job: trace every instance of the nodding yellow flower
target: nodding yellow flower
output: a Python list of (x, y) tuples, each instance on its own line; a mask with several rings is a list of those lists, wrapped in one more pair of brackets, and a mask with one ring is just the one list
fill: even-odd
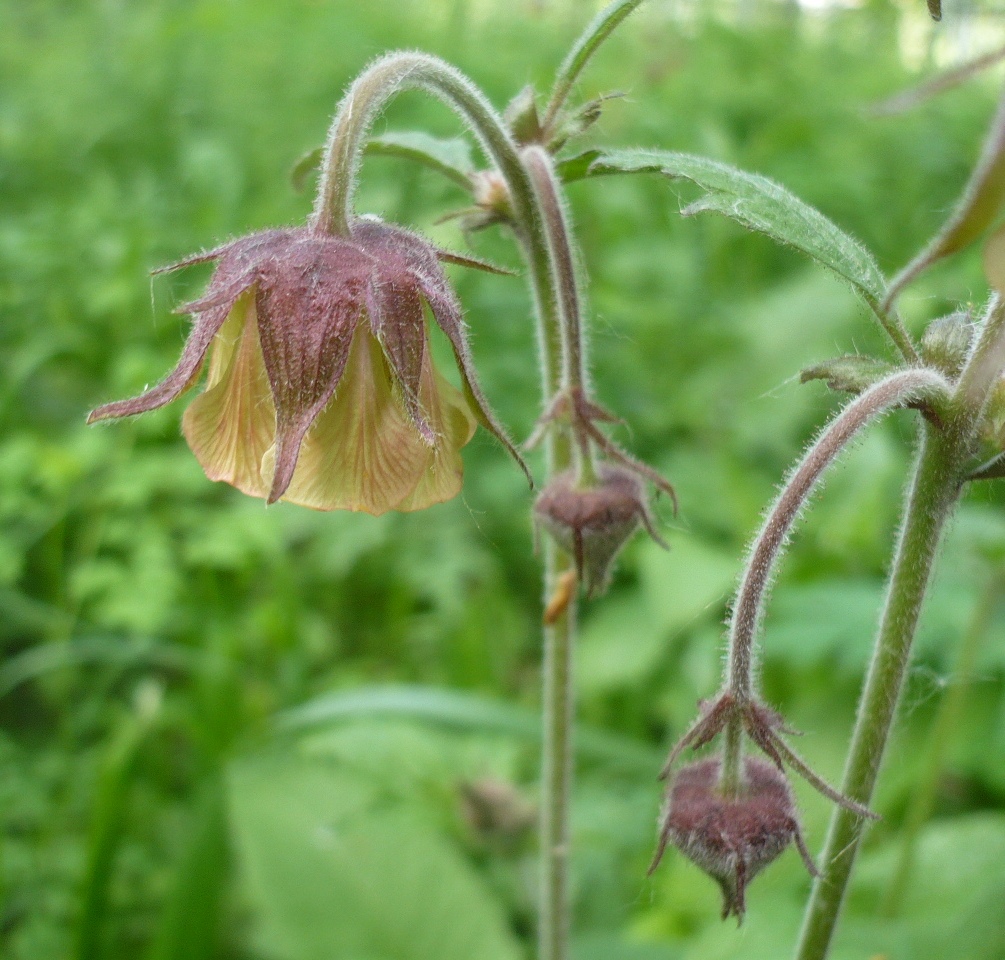
[[(524, 465), (488, 406), (474, 373), (459, 303), (442, 270), (440, 260), (478, 264), (439, 250), (413, 233), (370, 219), (359, 219), (347, 237), (326, 235), (307, 227), (256, 233), (165, 269), (171, 270), (206, 261), (217, 266), (203, 297), (178, 309), (195, 320), (178, 365), (161, 383), (136, 398), (110, 403), (91, 412), (88, 422), (137, 414), (166, 405), (195, 383), (209, 354), (206, 387), (183, 414), (183, 434), (207, 475), (271, 503), (280, 499), (321, 510), (349, 509), (378, 515), (390, 510), (413, 511), (453, 498), (462, 487), (461, 451), (480, 422)], [(450, 385), (433, 366), (425, 306), (450, 341), (461, 375), (463, 393)]]

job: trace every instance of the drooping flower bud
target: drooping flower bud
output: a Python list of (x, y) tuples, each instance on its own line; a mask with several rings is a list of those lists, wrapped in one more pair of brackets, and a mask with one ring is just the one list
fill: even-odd
[(666, 546), (653, 525), (644, 483), (638, 476), (622, 466), (603, 465), (598, 468), (599, 480), (597, 484), (585, 487), (577, 485), (574, 471), (564, 472), (555, 477), (541, 493), (534, 507), (535, 519), (563, 548), (573, 554), (579, 576), (589, 596), (595, 596), (607, 589), (616, 555), (641, 524), (661, 546)]
[(745, 893), (748, 883), (794, 841), (810, 873), (815, 876), (816, 870), (802, 837), (791, 789), (783, 773), (768, 761), (757, 757), (744, 757), (742, 782), (736, 795), (728, 796), (720, 788), (720, 758), (716, 756), (691, 763), (681, 768), (668, 786), (660, 819), (659, 845), (649, 873), (657, 867), (669, 843), (678, 848), (687, 858), (717, 881), (723, 893), (723, 919), (734, 914), (741, 923), (745, 910)]
[[(209, 370), (206, 388), (183, 416), (183, 434), (208, 476), (271, 502), (281, 499), (322, 510), (411, 511), (449, 499), (460, 491), (462, 468), (460, 453), (479, 421), (521, 460), (487, 405), (472, 367), (460, 306), (443, 273), (439, 260), (471, 262), (440, 251), (416, 235), (369, 218), (354, 221), (349, 237), (333, 236), (306, 228), (271, 230), (245, 237), (175, 266), (214, 261), (217, 266), (204, 296), (180, 309), (192, 315), (195, 322), (179, 363), (164, 381), (139, 397), (104, 405), (91, 413), (89, 422), (141, 413), (167, 404), (195, 383), (208, 353)], [(461, 372), (462, 395), (433, 368), (425, 307), (448, 338)]]

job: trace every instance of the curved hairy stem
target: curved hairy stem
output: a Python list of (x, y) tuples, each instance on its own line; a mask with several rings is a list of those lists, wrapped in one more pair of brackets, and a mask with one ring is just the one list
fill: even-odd
[[(855, 435), (866, 425), (886, 411), (933, 393), (948, 395), (950, 387), (941, 376), (928, 370), (913, 369), (894, 373), (857, 397), (825, 428), (792, 473), (768, 514), (755, 541), (744, 569), (729, 625), (729, 649), (726, 667), (725, 688), (740, 706), (753, 697), (755, 646), (760, 627), (764, 602), (773, 579), (775, 568), (795, 523), (824, 472), (838, 457)], [(721, 776), (724, 786), (739, 782), (741, 777), (741, 750), (726, 749)]]
[(928, 394), (949, 394), (949, 386), (941, 376), (929, 370), (911, 369), (892, 374), (857, 397), (822, 431), (788, 479), (780, 495), (771, 508), (755, 540), (744, 569), (729, 625), (729, 653), (727, 663), (726, 686), (739, 701), (747, 700), (751, 694), (754, 668), (754, 649), (760, 625), (765, 597), (773, 579), (775, 568), (794, 524), (825, 470), (836, 460), (852, 438), (865, 426), (882, 413)]
[(530, 186), (519, 159), (516, 146), (498, 114), (478, 88), (463, 74), (441, 59), (422, 53), (396, 52), (380, 58), (358, 76), (342, 99), (329, 130), (322, 161), (318, 193), (312, 219), (315, 228), (321, 231), (346, 234), (352, 218), (352, 205), (358, 170), (369, 132), (376, 117), (393, 97), (409, 88), (425, 90), (445, 102), (470, 126), (507, 181), (520, 220), (527, 220), (533, 204)]
[(551, 260), (554, 266), (558, 297), (556, 304), (564, 334), (565, 362), (563, 374), (564, 386), (575, 389), (584, 387), (586, 379), (585, 350), (579, 292), (569, 225), (561, 200), (559, 184), (550, 155), (540, 146), (531, 146), (524, 151), (523, 158), (531, 179), (544, 223)]

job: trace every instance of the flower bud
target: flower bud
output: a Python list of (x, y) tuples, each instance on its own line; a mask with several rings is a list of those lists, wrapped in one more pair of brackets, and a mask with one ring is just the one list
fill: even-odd
[(642, 523), (653, 537), (664, 546), (652, 526), (645, 488), (641, 479), (625, 468), (605, 465), (599, 468), (600, 481), (596, 486), (578, 487), (573, 471), (562, 472), (543, 490), (535, 505), (535, 519), (556, 541), (562, 548), (573, 554), (580, 580), (584, 583), (588, 595), (595, 596), (604, 591), (608, 585), (614, 561), (621, 548)]
[(958, 377), (970, 353), (974, 337), (975, 327), (973, 318), (967, 310), (960, 310), (932, 321), (928, 326), (923, 335), (920, 348), (923, 359), (953, 379)]
[(719, 785), (720, 757), (713, 757), (692, 763), (680, 769), (667, 790), (662, 812), (659, 845), (650, 873), (657, 866), (668, 844), (672, 843), (689, 859), (718, 882), (723, 894), (723, 919), (732, 914), (741, 922), (745, 911), (745, 888), (754, 876), (783, 852), (790, 842), (795, 841), (810, 873), (816, 872), (801, 835), (791, 788), (782, 772), (768, 761), (755, 757), (745, 757), (743, 765), (744, 775), (740, 791), (734, 797), (724, 794)]
[(504, 119), (517, 143), (523, 145), (541, 142), (543, 132), (533, 87), (527, 86), (520, 91), (507, 107), (504, 113)]

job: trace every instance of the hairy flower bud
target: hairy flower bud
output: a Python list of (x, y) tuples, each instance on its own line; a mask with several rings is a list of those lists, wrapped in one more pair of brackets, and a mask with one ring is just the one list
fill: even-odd
[(642, 523), (656, 541), (665, 546), (652, 525), (644, 483), (638, 476), (623, 467), (604, 465), (599, 468), (599, 484), (585, 487), (577, 486), (574, 472), (568, 471), (558, 475), (541, 493), (534, 507), (535, 519), (563, 548), (573, 554), (579, 575), (590, 597), (602, 593), (608, 584), (615, 559), (619, 551)]
[(923, 359), (951, 378), (957, 379), (970, 353), (976, 328), (973, 316), (966, 310), (960, 310), (932, 321), (926, 329), (922, 338), (920, 349)]
[(661, 815), (659, 844), (650, 872), (658, 865), (668, 844), (673, 844), (689, 859), (716, 880), (723, 893), (723, 919), (732, 914), (741, 922), (745, 911), (745, 889), (750, 880), (783, 852), (794, 840), (808, 869), (815, 875), (816, 871), (802, 838), (791, 789), (783, 773), (768, 761), (755, 757), (745, 757), (743, 764), (743, 782), (736, 796), (725, 796), (719, 785), (720, 757), (712, 757), (683, 766), (668, 786)]

